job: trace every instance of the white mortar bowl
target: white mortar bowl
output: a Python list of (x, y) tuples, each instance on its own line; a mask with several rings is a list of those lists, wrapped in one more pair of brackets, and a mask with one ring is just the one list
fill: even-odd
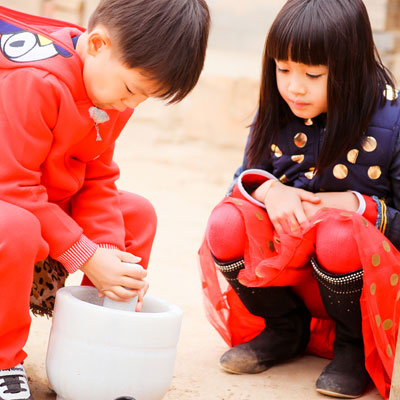
[(160, 400), (167, 392), (172, 379), (182, 317), (182, 309), (163, 300), (147, 295), (145, 296), (142, 311), (138, 313), (102, 307), (103, 299), (98, 298), (96, 288), (81, 286), (67, 286), (57, 292), (54, 312), (47, 353), (46, 366), (49, 383), (57, 394), (57, 400), (113, 400), (124, 396), (138, 400)]

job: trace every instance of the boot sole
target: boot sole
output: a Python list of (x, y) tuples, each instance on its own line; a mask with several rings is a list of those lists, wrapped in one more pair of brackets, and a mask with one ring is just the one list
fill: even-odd
[(338, 398), (346, 398), (351, 399), (360, 397), (362, 395), (348, 395), (330, 391), (329, 390), (319, 389), (317, 387), (316, 391), (321, 394), (325, 395)]
[(264, 366), (258, 370), (256, 371), (236, 371), (228, 367), (226, 367), (220, 363), (219, 365), (221, 369), (225, 371), (225, 372), (229, 372), (230, 374), (239, 375), (250, 375), (261, 374), (261, 372), (263, 372), (272, 367), (272, 365)]
[(238, 375), (242, 375), (245, 373), (241, 372), (234, 371), (230, 369), (225, 367), (220, 364), (220, 368), (224, 371), (229, 373)]
[(264, 368), (256, 371), (236, 371), (225, 366), (224, 366), (220, 363), (219, 365), (221, 369), (225, 371), (226, 372), (237, 375), (248, 375), (261, 373), (265, 371), (271, 367), (269, 366)]

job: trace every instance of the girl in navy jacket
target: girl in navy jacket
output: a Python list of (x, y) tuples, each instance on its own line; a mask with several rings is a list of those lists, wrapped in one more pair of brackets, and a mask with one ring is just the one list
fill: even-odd
[[(377, 54), (366, 9), (361, 0), (289, 0), (277, 16), (266, 39), (258, 112), (252, 124), (242, 166), (238, 170), (227, 196), (213, 211), (208, 224), (205, 240), (200, 251), (203, 285), (209, 319), (232, 348), (222, 355), (220, 363), (225, 370), (235, 373), (257, 373), (308, 350), (316, 354), (333, 358), (317, 379), (317, 392), (331, 396), (358, 397), (363, 393), (371, 377), (382, 395), (388, 397), (397, 335), (400, 262), (399, 248), (400, 172), (399, 107), (392, 77)], [(229, 284), (221, 284), (220, 273)]]

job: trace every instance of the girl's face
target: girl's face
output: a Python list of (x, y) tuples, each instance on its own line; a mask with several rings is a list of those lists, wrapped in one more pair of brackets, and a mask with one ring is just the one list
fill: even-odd
[(276, 75), (278, 91), (290, 108), (295, 116), (306, 119), (313, 118), (322, 113), (327, 113), (327, 94), (328, 72), (328, 67), (324, 65), (310, 65), (294, 62), (289, 59), (288, 61), (276, 60)]

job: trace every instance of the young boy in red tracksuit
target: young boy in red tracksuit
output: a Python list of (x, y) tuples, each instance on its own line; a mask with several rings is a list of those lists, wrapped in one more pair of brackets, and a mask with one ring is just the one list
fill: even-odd
[(134, 265), (138, 263), (146, 269), (156, 226), (155, 212), (149, 202), (138, 195), (118, 191), (114, 184), (120, 173), (113, 159), (114, 143), (136, 106), (151, 96), (177, 102), (184, 98), (196, 84), (203, 66), (209, 30), (209, 13), (205, 0), (102, 0), (90, 19), (88, 31), (71, 24), (21, 13), (0, 7), (0, 230), (1, 234), (0, 257), (0, 400), (32, 400), (22, 363), (26, 356), (23, 350), (30, 328), (29, 301), (35, 262), (50, 256), (63, 264), (70, 273), (80, 269), (97, 288), (100, 296), (106, 296), (123, 302), (138, 294), (141, 298), (148, 286), (143, 280), (147, 272)]

